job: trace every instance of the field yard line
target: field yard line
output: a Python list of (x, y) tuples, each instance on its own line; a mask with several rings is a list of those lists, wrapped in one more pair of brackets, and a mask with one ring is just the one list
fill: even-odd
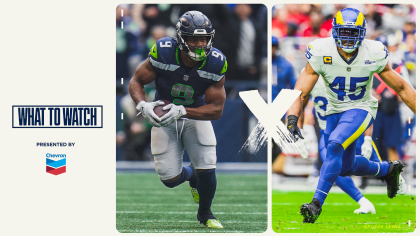
[[(373, 205), (380, 206), (386, 206), (390, 205), (395, 206), (404, 205), (413, 206), (417, 205), (415, 203), (411, 204), (405, 203), (377, 203), (373, 202)], [(329, 203), (327, 202), (323, 204), (326, 205), (355, 205), (357, 206), (359, 204), (355, 203)], [(272, 205), (300, 205), (303, 203), (296, 203), (298, 202), (292, 203), (287, 203), (289, 202), (284, 203), (280, 203), (274, 202), (276, 203), (272, 203)]]
[[(149, 191), (131, 190), (117, 190), (116, 193), (121, 195), (128, 194), (141, 194), (150, 195), (154, 194), (165, 195), (177, 195), (179, 194), (178, 190), (177, 192), (173, 191)], [(265, 191), (241, 191), (217, 190), (216, 194), (220, 194), (239, 195), (267, 195), (267, 192)]]
[[(117, 211), (115, 212), (119, 214), (122, 213), (128, 213), (143, 214), (147, 213), (152, 214), (197, 214), (197, 212), (196, 211), (192, 212), (166, 212), (148, 211)], [(215, 214), (224, 214), (228, 215), (233, 214), (252, 214), (250, 215), (259, 214), (267, 214), (267, 212), (212, 212)]]
[[(197, 220), (193, 221), (184, 221), (178, 220), (180, 221), (161, 220), (138, 220), (140, 221), (135, 221), (133, 222), (140, 223), (194, 223), (198, 222)], [(223, 221), (223, 223), (232, 223), (239, 224), (244, 223), (249, 224), (264, 223), (268, 223), (265, 221)]]
[[(129, 205), (148, 206), (188, 206), (197, 206), (197, 204), (196, 203), (186, 204), (168, 204), (150, 203), (117, 203), (117, 205)], [(266, 203), (262, 203), (260, 204), (212, 204), (212, 206), (220, 207), (220, 206), (239, 207), (244, 207), (263, 206), (267, 206), (267, 204)]]

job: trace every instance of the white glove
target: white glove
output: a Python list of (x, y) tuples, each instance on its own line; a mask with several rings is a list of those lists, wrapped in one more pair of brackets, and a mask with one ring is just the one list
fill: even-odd
[(161, 120), (160, 125), (165, 127), (166, 126), (170, 125), (174, 120), (178, 120), (182, 116), (187, 114), (186, 109), (181, 105), (169, 104), (164, 107), (163, 106), (163, 110), (170, 110), (165, 115), (160, 118)]
[(301, 157), (305, 159), (308, 158), (308, 153), (307, 146), (305, 140), (299, 139), (295, 142), (295, 143), (301, 155)]
[(153, 110), (156, 106), (162, 105), (165, 103), (161, 101), (149, 102), (142, 101), (137, 104), (136, 109), (140, 111), (137, 115), (137, 116), (141, 113), (152, 125), (156, 127), (160, 127), (161, 126), (159, 123), (161, 120), (162, 119), (158, 117)]
[(361, 151), (363, 156), (369, 160), (371, 158), (372, 152), (372, 137), (370, 136), (365, 136), (364, 138), (364, 142), (361, 147)]

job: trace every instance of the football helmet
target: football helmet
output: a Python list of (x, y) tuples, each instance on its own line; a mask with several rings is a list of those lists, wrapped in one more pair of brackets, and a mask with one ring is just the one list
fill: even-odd
[[(188, 11), (181, 16), (178, 21), (176, 25), (176, 30), (177, 34), (176, 36), (177, 44), (180, 50), (187, 54), (189, 57), (195, 61), (200, 61), (206, 58), (212, 49), (212, 45), (215, 32), (209, 19), (202, 13), (198, 11)], [(187, 44), (186, 36), (205, 36), (207, 40), (206, 46), (192, 46)]]
[(366, 21), (364, 16), (359, 10), (352, 8), (346, 8), (339, 11), (336, 15), (333, 20), (333, 24), (332, 35), (335, 40), (337, 46), (343, 49), (346, 53), (350, 53), (360, 47), (364, 38), (366, 34)]
[(272, 45), (275, 46), (279, 46), (279, 41), (277, 37), (273, 36), (272, 37)]

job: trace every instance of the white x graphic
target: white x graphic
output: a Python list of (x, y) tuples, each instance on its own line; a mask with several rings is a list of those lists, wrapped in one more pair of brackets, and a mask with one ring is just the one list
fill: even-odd
[(259, 121), (258, 125), (254, 129), (243, 147), (249, 146), (252, 143), (257, 146), (253, 148), (257, 151), (267, 143), (268, 137), (272, 137), (276, 144), (286, 153), (294, 153), (299, 152), (303, 154), (302, 148), (304, 148), (303, 142), (294, 143), (290, 133), (281, 119), (293, 103), (300, 95), (301, 91), (287, 89), (283, 89), (271, 104), (267, 104), (259, 94), (257, 90), (255, 90), (240, 92), (239, 95), (244, 102)]

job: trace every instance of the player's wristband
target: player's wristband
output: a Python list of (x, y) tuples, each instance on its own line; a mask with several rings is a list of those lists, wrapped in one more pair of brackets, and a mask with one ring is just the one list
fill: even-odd
[(287, 127), (289, 127), (291, 125), (297, 125), (298, 121), (298, 117), (294, 115), (290, 115), (287, 117), (288, 121)]
[(364, 139), (365, 142), (371, 142), (372, 141), (372, 137), (370, 136), (365, 136)]

